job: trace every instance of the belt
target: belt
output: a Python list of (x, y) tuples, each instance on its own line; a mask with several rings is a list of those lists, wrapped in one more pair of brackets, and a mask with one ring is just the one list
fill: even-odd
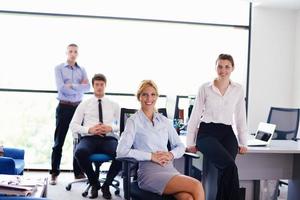
[(73, 102), (61, 100), (60, 99), (59, 103), (64, 105), (68, 105), (76, 107), (77, 106), (80, 104), (80, 100), (79, 102)]

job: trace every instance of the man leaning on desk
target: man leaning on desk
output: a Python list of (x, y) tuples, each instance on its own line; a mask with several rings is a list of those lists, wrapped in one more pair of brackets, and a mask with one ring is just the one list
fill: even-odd
[[(78, 65), (76, 61), (78, 54), (78, 46), (75, 44), (69, 44), (67, 47), (67, 62), (59, 65), (55, 68), (55, 72), (56, 84), (58, 93), (58, 97), (59, 103), (56, 109), (56, 127), (54, 137), (54, 144), (51, 159), (51, 165), (52, 169), (50, 171), (51, 176), (50, 185), (56, 185), (58, 176), (60, 172), (60, 165), (62, 154), (62, 150), (64, 143), (66, 135), (68, 131), (71, 120), (77, 107), (81, 101), (84, 93), (89, 91), (90, 87), (86, 72), (84, 68)], [(73, 167), (75, 178), (81, 178), (85, 177), (81, 171), (76, 161), (73, 159)]]

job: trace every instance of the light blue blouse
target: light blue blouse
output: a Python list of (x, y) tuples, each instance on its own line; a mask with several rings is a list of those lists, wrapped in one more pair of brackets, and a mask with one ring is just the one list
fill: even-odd
[(151, 153), (158, 151), (168, 151), (167, 145), (169, 140), (171, 147), (171, 152), (174, 156), (174, 158), (180, 158), (184, 154), (185, 150), (185, 146), (181, 141), (176, 131), (173, 127), (170, 121), (163, 115), (158, 113), (154, 113), (153, 123), (148, 119), (142, 110), (140, 110), (133, 115), (127, 120), (124, 132), (120, 134), (121, 136), (117, 150), (117, 157), (131, 157), (137, 159), (135, 160), (144, 161), (151, 160)]

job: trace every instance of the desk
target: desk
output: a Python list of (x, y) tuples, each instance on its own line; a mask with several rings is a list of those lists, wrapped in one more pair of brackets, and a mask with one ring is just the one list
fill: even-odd
[(36, 190), (29, 196), (32, 197), (36, 197), (38, 198), (43, 197), (47, 197), (47, 185), (48, 181), (47, 178), (32, 178), (27, 176), (15, 175), (0, 175), (0, 181), (1, 179), (2, 183), (6, 183), (9, 181), (11, 181), (15, 183), (18, 183), (28, 185), (26, 184), (32, 185), (36, 185)]
[[(244, 181), (253, 181), (253, 187), (255, 194), (259, 193), (257, 185), (258, 182), (254, 180), (268, 180), (289, 179), (288, 196), (288, 200), (296, 200), (300, 199), (300, 142), (297, 142), (289, 140), (275, 140), (271, 142), (270, 147), (249, 147), (249, 152), (245, 155), (238, 155), (236, 161), (237, 167), (238, 165), (239, 176), (241, 183)], [(252, 195), (250, 195), (250, 199), (258, 199), (260, 196), (255, 195), (251, 198)], [(249, 190), (245, 193), (251, 193)]]
[[(286, 140), (273, 140), (269, 147), (249, 147), (248, 153), (244, 155), (238, 155), (236, 159), (239, 175), (241, 185), (248, 184), (246, 192), (246, 200), (255, 199), (259, 199), (259, 187), (256, 185), (259, 184), (259, 180), (268, 180), (289, 179), (288, 196), (288, 200), (300, 200), (300, 143), (298, 142)], [(208, 200), (214, 199), (216, 191), (216, 174), (217, 170), (207, 162), (204, 157), (203, 166), (203, 174), (204, 178), (203, 183), (206, 189)]]

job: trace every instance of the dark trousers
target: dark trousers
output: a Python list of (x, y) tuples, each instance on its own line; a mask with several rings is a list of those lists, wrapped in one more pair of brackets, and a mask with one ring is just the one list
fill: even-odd
[(198, 133), (197, 140), (197, 147), (202, 154), (218, 169), (218, 181), (217, 200), (239, 200), (239, 183), (238, 172), (237, 167), (235, 163), (235, 159), (238, 152), (238, 143), (231, 126), (222, 124), (211, 123), (207, 123), (201, 122)]
[[(77, 106), (66, 105), (62, 104), (58, 104), (57, 108), (56, 109), (56, 127), (54, 137), (54, 145), (52, 149), (53, 149), (51, 157), (51, 163), (52, 169), (50, 170), (50, 174), (59, 175), (60, 171), (60, 166), (62, 154), (62, 150), (64, 143), (69, 127), (69, 125), (71, 121)], [(74, 174), (78, 176), (81, 172), (80, 168), (76, 160), (74, 158), (73, 161), (73, 166)]]
[(106, 154), (112, 157), (113, 159), (112, 163), (109, 169), (104, 185), (108, 186), (111, 185), (113, 180), (122, 168), (122, 163), (119, 161), (115, 160), (116, 154), (116, 150), (118, 143), (117, 139), (116, 138), (107, 136), (108, 137), (92, 136), (84, 136), (86, 137), (82, 137), (80, 141), (76, 147), (75, 153), (75, 157), (81, 168), (87, 175), (90, 184), (93, 185), (98, 185), (99, 183), (98, 178), (96, 175), (95, 171), (93, 170), (92, 163), (89, 158), (91, 154), (100, 153)]

